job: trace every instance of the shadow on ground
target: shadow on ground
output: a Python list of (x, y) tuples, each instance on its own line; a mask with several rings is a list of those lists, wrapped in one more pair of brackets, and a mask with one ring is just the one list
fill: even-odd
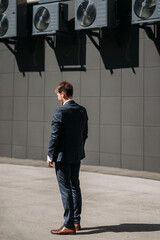
[[(92, 227), (84, 228), (83, 227), (82, 232), (78, 232), (78, 235), (82, 235), (93, 234), (109, 232), (113, 232), (117, 233), (122, 232), (145, 232), (160, 231), (160, 224), (137, 224), (131, 223), (133, 224), (124, 224), (109, 226), (102, 226)], [(86, 232), (83, 232), (84, 231)]]

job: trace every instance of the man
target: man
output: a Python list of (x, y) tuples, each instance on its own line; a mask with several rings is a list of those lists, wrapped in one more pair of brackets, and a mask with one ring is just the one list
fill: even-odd
[(81, 160), (85, 157), (84, 146), (86, 140), (88, 136), (88, 120), (87, 113), (85, 108), (79, 105), (72, 99), (73, 93), (73, 88), (71, 84), (67, 82), (61, 82), (57, 87), (55, 91), (62, 106), (58, 107), (54, 112), (52, 123), (52, 131), (49, 146), (47, 160), (48, 167), (52, 167), (53, 162), (55, 162), (55, 166), (56, 174), (61, 194), (64, 210), (64, 225), (59, 229), (55, 230), (51, 230), (51, 234), (75, 234), (77, 230), (81, 230), (80, 222), (81, 216), (81, 206), (82, 204), (79, 177), (80, 164)]

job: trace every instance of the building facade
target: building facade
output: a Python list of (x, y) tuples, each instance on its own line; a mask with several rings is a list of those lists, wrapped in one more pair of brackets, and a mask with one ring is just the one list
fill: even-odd
[(142, 28), (139, 35), (139, 66), (133, 69), (131, 67), (125, 68), (113, 69), (113, 73), (105, 67), (100, 54), (90, 39), (87, 37), (86, 50), (86, 71), (60, 71), (60, 69), (54, 52), (46, 42), (45, 45), (45, 71), (40, 74), (37, 72), (26, 72), (24, 77), (19, 71), (15, 57), (3, 43), (0, 43), (0, 156), (10, 157), (13, 158), (46, 160), (47, 151), (51, 129), (51, 122), (54, 109), (59, 106), (54, 90), (58, 83), (62, 81), (68, 81), (72, 83), (74, 88), (74, 100), (86, 107), (89, 118), (89, 137), (85, 145), (86, 155), (86, 159), (82, 161), (85, 164), (105, 166), (138, 170), (160, 172), (160, 57), (154, 43), (146, 35)]

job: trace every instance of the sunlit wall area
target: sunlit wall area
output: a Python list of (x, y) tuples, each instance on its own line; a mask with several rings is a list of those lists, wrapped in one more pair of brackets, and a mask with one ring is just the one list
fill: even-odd
[[(88, 36), (86, 35), (85, 69), (76, 69), (73, 67), (67, 70), (60, 68), (58, 59), (55, 52), (45, 40), (45, 61), (44, 70), (40, 73), (37, 71), (20, 72), (15, 57), (3, 42), (0, 43), (0, 156), (25, 159), (46, 160), (47, 151), (51, 129), (51, 122), (54, 109), (59, 106), (54, 90), (58, 83), (62, 81), (68, 81), (72, 83), (74, 88), (74, 100), (87, 108), (89, 120), (89, 137), (85, 145), (86, 155), (83, 164), (97, 165), (146, 171), (160, 172), (160, 76), (160, 57), (156, 47), (153, 41), (149, 39), (144, 30), (140, 29), (139, 36), (138, 65), (134, 67), (128, 66), (107, 69), (107, 65), (109, 61), (106, 54), (104, 62), (103, 53), (99, 51)], [(119, 52), (119, 48), (115, 45), (109, 55)], [(73, 16), (74, 6), (69, 7), (69, 15)], [(115, 59), (116, 64), (121, 63), (120, 60)], [(63, 52), (59, 53), (62, 57), (65, 53), (63, 48)]]

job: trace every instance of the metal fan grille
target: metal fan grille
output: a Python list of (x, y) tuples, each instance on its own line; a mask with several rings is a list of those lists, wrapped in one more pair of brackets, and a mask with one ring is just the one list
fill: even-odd
[(0, 0), (0, 13), (2, 13), (7, 9), (8, 5), (8, 0)]
[(134, 6), (134, 11), (137, 16), (142, 19), (147, 19), (152, 16), (152, 15), (154, 12), (156, 8), (156, 0), (136, 0)]
[(38, 8), (37, 12), (36, 12), (34, 20), (34, 24), (38, 31), (44, 31), (48, 28), (50, 21), (50, 14), (48, 10), (44, 7), (39, 7), (41, 8)]
[(93, 2), (91, 1), (85, 1), (83, 2), (82, 2), (79, 6), (77, 10), (77, 16), (78, 22), (79, 22), (81, 26), (86, 27), (90, 26), (91, 25), (92, 25), (95, 20), (96, 16), (96, 8)]
[(4, 36), (8, 29), (8, 20), (5, 14), (1, 14), (0, 12), (0, 36)]

